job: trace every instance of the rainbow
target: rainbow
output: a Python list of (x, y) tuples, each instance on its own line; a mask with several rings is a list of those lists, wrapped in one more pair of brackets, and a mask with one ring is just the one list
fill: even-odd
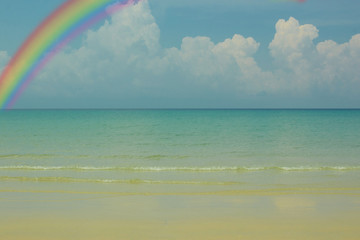
[(67, 0), (43, 21), (30, 35), (25, 41), (12, 58), (3, 71), (0, 77), (0, 109), (8, 109), (12, 107), (15, 102), (28, 85), (44, 67), (64, 46), (81, 33), (97, 22), (118, 11), (128, 6), (135, 4), (140, 0)]

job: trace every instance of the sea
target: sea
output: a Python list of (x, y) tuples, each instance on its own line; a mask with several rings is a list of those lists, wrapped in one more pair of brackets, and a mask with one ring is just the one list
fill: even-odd
[(75, 239), (79, 240), (104, 239), (272, 239), (358, 239), (360, 219), (360, 110), (302, 110), (276, 109), (259, 110), (231, 109), (109, 110), (10, 110), (0, 112), (0, 239), (18, 240), (23, 239)]
[(353, 186), (352, 180), (360, 180), (360, 110), (242, 110), (231, 109), (227, 110), (14, 110), (0, 112), (0, 184), (11, 183), (9, 187), (15, 183), (37, 182), (88, 183), (109, 184), (182, 185), (217, 186), (216, 190), (252, 189), (259, 186), (272, 188), (276, 185), (294, 185), (319, 184), (324, 187), (339, 185)]

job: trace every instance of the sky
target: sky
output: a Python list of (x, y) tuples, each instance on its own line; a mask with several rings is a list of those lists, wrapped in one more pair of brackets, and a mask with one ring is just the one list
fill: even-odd
[[(52, 60), (32, 82), (13, 108), (360, 108), (360, 19), (358, 15), (360, 0), (308, 0), (303, 2), (274, 0), (181, 0), (144, 0), (136, 5), (123, 10), (96, 25), (79, 36)], [(63, 0), (0, 0), (0, 70), (4, 67), (20, 45), (42, 20), (61, 4)]]

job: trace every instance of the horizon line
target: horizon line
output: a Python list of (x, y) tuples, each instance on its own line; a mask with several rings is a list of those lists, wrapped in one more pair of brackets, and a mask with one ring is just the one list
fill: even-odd
[(317, 108), (319, 107), (309, 108), (298, 107), (290, 108), (286, 107), (286, 108), (278, 107), (270, 108), (262, 107), (256, 108), (258, 107), (250, 108), (225, 108), (227, 107), (221, 108), (210, 108), (212, 107), (204, 108), (200, 108), (196, 107), (192, 108), (191, 107), (187, 108), (184, 107), (180, 108), (160, 108), (162, 107), (156, 108), (147, 108), (141, 107), (137, 108), (135, 107), (133, 108), (20, 108), (6, 109), (3, 111), (13, 111), (34, 110), (360, 110), (360, 106), (359, 108), (353, 108), (351, 107), (347, 108), (331, 107)]

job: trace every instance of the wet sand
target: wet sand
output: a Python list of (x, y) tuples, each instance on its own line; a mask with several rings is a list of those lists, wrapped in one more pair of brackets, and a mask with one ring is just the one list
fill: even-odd
[[(0, 225), (0, 239), (16, 240), (25, 239), (33, 240), (52, 239), (75, 239), (79, 240), (104, 239), (357, 239), (360, 234), (360, 198), (359, 189), (329, 189), (323, 192), (319, 191), (287, 190), (277, 191), (271, 190), (241, 191), (223, 192), (219, 191), (207, 192), (189, 192), (173, 191), (161, 185), (162, 192), (153, 191), (133, 193), (97, 191), (89, 192), (59, 191), (51, 191), (1, 190), (0, 195), (1, 210)], [(104, 185), (98, 184), (93, 188), (100, 188)]]

